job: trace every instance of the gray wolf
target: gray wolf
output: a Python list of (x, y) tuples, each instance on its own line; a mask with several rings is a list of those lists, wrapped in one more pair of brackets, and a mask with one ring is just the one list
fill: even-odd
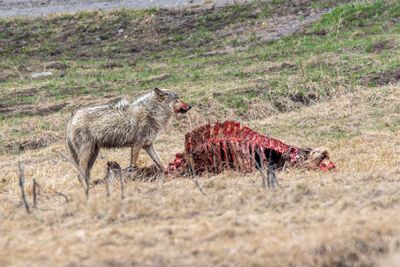
[(144, 149), (163, 173), (164, 165), (157, 152), (154, 145), (161, 131), (165, 128), (172, 118), (174, 113), (185, 113), (191, 109), (190, 105), (180, 100), (178, 96), (175, 92), (165, 89), (160, 89), (156, 88), (131, 103), (124, 99), (114, 105), (105, 105), (80, 109), (73, 114), (67, 126), (66, 135), (66, 144), (72, 158), (85, 174), (87, 180), (90, 180), (90, 171), (93, 166), (101, 148), (114, 148), (131, 147), (131, 166), (134, 167), (139, 155), (140, 150)]

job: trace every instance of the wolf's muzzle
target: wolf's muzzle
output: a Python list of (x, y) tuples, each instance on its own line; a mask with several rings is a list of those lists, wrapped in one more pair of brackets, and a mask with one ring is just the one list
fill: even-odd
[(180, 108), (179, 111), (179, 113), (183, 113), (183, 114), (189, 111), (192, 107), (191, 105), (187, 104), (185, 106)]

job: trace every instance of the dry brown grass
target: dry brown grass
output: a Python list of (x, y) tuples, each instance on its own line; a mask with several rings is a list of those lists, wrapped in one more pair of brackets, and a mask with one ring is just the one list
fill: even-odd
[[(164, 185), (131, 180), (126, 186), (125, 199), (121, 201), (118, 181), (112, 183), (111, 197), (107, 199), (104, 184), (92, 188), (89, 201), (85, 200), (84, 194), (76, 178), (76, 172), (71, 165), (57, 156), (57, 152), (65, 150), (62, 141), (46, 148), (17, 155), (2, 155), (0, 189), (0, 266), (254, 266), (399, 266), (400, 204), (400, 144), (398, 127), (379, 127), (383, 123), (398, 125), (400, 95), (398, 86), (387, 86), (379, 90), (363, 88), (354, 94), (338, 96), (330, 101), (303, 108), (299, 111), (269, 116), (262, 120), (246, 121), (248, 125), (293, 144), (314, 147), (322, 145), (328, 147), (337, 166), (336, 172), (326, 173), (294, 169), (278, 173), (278, 178), (283, 188), (274, 190), (262, 190), (259, 174), (241, 175), (233, 173), (226, 173), (213, 177), (202, 177), (199, 181), (207, 196), (202, 195), (192, 181), (184, 178), (167, 181)], [(208, 119), (194, 112), (190, 123), (183, 118), (177, 122), (161, 138), (157, 146), (165, 162), (182, 149), (184, 130), (180, 131), (181, 126), (198, 124)], [(41, 185), (38, 207), (29, 217), (23, 208), (17, 183), (18, 176), (17, 165), (18, 160), (26, 162), (27, 191), (30, 198), (33, 177)], [(107, 160), (115, 160), (125, 166), (129, 159), (127, 150), (103, 151), (92, 172), (94, 178), (103, 178)], [(68, 196), (70, 203), (55, 194), (57, 190)], [(143, 154), (141, 162), (150, 162)], [(336, 131), (345, 135), (335, 136)]]

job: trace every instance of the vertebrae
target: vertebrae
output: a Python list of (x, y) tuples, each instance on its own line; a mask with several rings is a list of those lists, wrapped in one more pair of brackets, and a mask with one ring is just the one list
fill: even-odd
[[(207, 172), (218, 174), (225, 170), (233, 170), (246, 173), (263, 167), (267, 165), (276, 168), (280, 168), (287, 164), (294, 166), (304, 166), (308, 168), (319, 168), (322, 170), (334, 169), (335, 165), (329, 161), (329, 156), (326, 150), (320, 149), (304, 149), (297, 147), (288, 145), (276, 139), (265, 136), (258, 133), (247, 127), (242, 127), (239, 122), (228, 121), (221, 123), (218, 122), (213, 125), (208, 124), (195, 129), (185, 135), (185, 152), (177, 154), (175, 159), (168, 164), (166, 172), (169, 174), (177, 174), (184, 175), (189, 173), (196, 174), (200, 174)], [(319, 157), (315, 157), (315, 153), (319, 153)], [(313, 160), (310, 160), (310, 155), (312, 155)]]

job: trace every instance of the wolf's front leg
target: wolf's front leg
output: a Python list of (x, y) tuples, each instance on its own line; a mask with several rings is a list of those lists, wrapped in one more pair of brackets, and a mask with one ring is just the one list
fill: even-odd
[(165, 168), (163, 163), (156, 150), (154, 144), (150, 144), (150, 145), (143, 147), (143, 148), (153, 160), (156, 164), (162, 173), (163, 173)]

